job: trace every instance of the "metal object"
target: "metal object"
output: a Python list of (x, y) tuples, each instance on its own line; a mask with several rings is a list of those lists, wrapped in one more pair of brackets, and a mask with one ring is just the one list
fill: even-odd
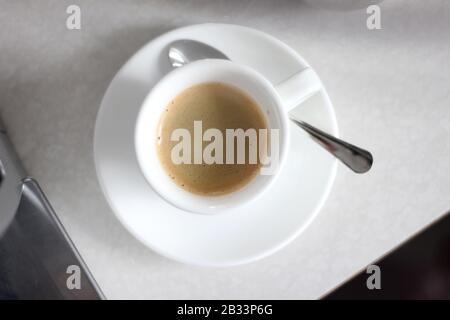
[[(314, 139), (318, 143), (352, 170), (357, 173), (364, 173), (370, 170), (373, 163), (373, 158), (370, 152), (355, 146), (349, 143), (332, 136), (322, 131), (303, 121), (291, 118), (290, 119), (300, 127), (311, 135)], [(218, 50), (206, 44), (197, 41), (187, 40), (179, 40), (175, 41), (170, 44), (168, 58), (173, 68), (180, 67), (191, 62), (207, 58), (216, 59), (223, 59), (230, 60), (227, 56)]]
[[(104, 299), (104, 296), (57, 217), (36, 181), (27, 175), (20, 162), (7, 136), (4, 127), (0, 126), (0, 273), (0, 299)], [(71, 286), (71, 279), (75, 285)]]
[(175, 68), (180, 67), (184, 65), (197, 60), (206, 59), (221, 59), (230, 60), (227, 56), (220, 51), (204, 43), (193, 40), (189, 40), (178, 40), (171, 43), (169, 49), (168, 55), (170, 64)]
[(6, 130), (0, 126), (0, 237), (11, 222), (19, 205), (22, 191), (22, 180), (27, 177), (24, 170), (22, 167), (6, 134)]
[(343, 141), (320, 130), (302, 121), (291, 118), (293, 122), (310, 134), (311, 137), (315, 140), (326, 150), (336, 157), (344, 164), (356, 173), (364, 173), (370, 170), (373, 163), (373, 158), (370, 152)]

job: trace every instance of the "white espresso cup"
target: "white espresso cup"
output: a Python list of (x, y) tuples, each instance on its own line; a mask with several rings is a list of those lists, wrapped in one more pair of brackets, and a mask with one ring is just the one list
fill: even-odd
[[(295, 74), (274, 87), (265, 77), (251, 68), (231, 61), (212, 59), (206, 59), (191, 63), (185, 66), (175, 69), (162, 78), (153, 88), (144, 101), (137, 118), (135, 132), (135, 147), (137, 158), (141, 171), (153, 190), (169, 203), (183, 210), (196, 213), (207, 214), (215, 214), (250, 203), (263, 194), (277, 178), (279, 171), (284, 164), (288, 150), (290, 136), (288, 112), (312, 95), (320, 90), (321, 82), (313, 70), (308, 68)], [(209, 82), (219, 82), (237, 87), (251, 97), (261, 109), (266, 118), (268, 130), (277, 129), (279, 134), (278, 147), (277, 167), (273, 173), (269, 175), (259, 174), (243, 187), (231, 193), (218, 196), (199, 195), (191, 193), (178, 185), (172, 180), (164, 169), (159, 159), (156, 145), (159, 122), (166, 107), (178, 94), (192, 86)]]

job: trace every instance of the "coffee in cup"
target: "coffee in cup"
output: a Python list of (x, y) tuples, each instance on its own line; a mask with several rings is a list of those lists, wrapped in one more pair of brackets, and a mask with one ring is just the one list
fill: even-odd
[[(189, 87), (177, 95), (169, 102), (161, 116), (159, 124), (156, 145), (158, 156), (162, 166), (173, 182), (191, 193), (210, 196), (218, 196), (236, 191), (248, 184), (259, 172), (261, 165), (258, 149), (259, 143), (259, 130), (267, 128), (266, 116), (262, 112), (260, 107), (250, 96), (240, 89), (228, 84), (217, 82), (207, 82)], [(227, 135), (227, 131), (236, 133), (239, 128), (241, 133), (248, 133), (242, 137)], [(244, 152), (244, 163), (239, 163), (238, 154)], [(231, 152), (232, 161), (227, 161), (227, 152)], [(216, 136), (212, 137), (207, 134), (215, 129)], [(177, 131), (183, 130), (184, 134), (176, 135)], [(214, 161), (208, 161), (207, 156), (212, 156)], [(238, 143), (240, 138), (245, 139), (243, 144)], [(184, 162), (177, 161), (175, 157), (180, 157)], [(245, 150), (238, 150), (241, 146)], [(190, 152), (190, 156), (185, 155)]]

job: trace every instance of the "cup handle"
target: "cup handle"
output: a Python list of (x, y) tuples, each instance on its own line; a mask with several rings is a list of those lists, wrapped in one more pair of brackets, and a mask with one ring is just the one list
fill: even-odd
[(290, 111), (309, 98), (318, 92), (319, 92), (322, 86), (321, 82), (314, 70), (310, 68), (307, 68), (293, 75), (275, 86), (276, 90), (280, 96), (282, 102), (286, 108), (288, 112)]

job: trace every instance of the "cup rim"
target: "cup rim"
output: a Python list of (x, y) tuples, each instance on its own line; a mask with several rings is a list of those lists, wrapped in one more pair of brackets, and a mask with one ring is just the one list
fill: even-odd
[[(274, 87), (265, 77), (250, 67), (234, 62), (226, 60), (214, 59), (203, 59), (173, 70), (160, 79), (156, 84), (149, 92), (143, 101), (136, 119), (134, 135), (134, 144), (136, 157), (141, 173), (147, 182), (155, 192), (167, 202), (182, 210), (203, 214), (214, 214), (236, 208), (252, 202), (264, 194), (273, 183), (279, 175), (279, 172), (285, 161), (290, 139), (287, 110), (283, 108), (281, 99)], [(267, 182), (260, 188), (259, 192), (255, 192), (246, 197), (245, 201), (215, 205), (206, 206), (196, 202), (184, 203), (177, 198), (166, 192), (162, 192), (159, 185), (161, 181), (156, 181), (151, 173), (152, 169), (145, 165), (145, 156), (146, 152), (143, 152), (144, 145), (140, 133), (143, 127), (145, 111), (150, 107), (150, 103), (158, 91), (169, 82), (173, 80), (180, 74), (199, 68), (204, 65), (207, 65), (211, 68), (215, 66), (229, 67), (248, 76), (252, 76), (259, 86), (268, 91), (275, 102), (275, 106), (278, 110), (280, 115), (280, 126), (283, 136), (280, 140), (281, 142), (279, 150), (279, 162), (277, 172), (270, 176)], [(186, 190), (182, 189), (193, 198), (202, 199), (219, 199), (224, 196), (205, 196), (193, 194)], [(171, 94), (173, 98), (182, 91)], [(161, 113), (153, 116), (160, 119)], [(206, 82), (199, 81), (194, 84), (200, 84)], [(232, 193), (241, 191), (240, 188)], [(244, 91), (252, 97), (245, 89)], [(159, 167), (159, 170), (165, 170)]]

